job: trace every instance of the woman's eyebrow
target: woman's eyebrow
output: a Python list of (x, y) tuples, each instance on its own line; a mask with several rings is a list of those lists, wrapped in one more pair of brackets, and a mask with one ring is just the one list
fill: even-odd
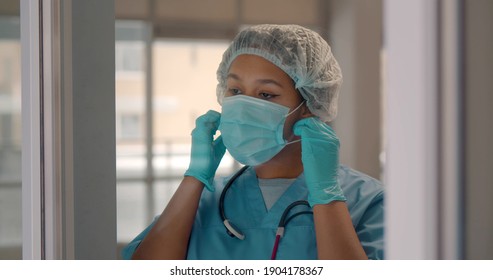
[(239, 76), (233, 73), (229, 73), (227, 76), (227, 79), (231, 78), (235, 80), (241, 80)]
[(257, 82), (261, 84), (273, 84), (281, 88), (283, 88), (283, 85), (277, 81), (273, 79), (258, 79)]
[[(262, 84), (273, 84), (281, 88), (283, 88), (283, 85), (277, 81), (273, 79), (257, 79), (256, 82)], [(229, 73), (227, 76), (227, 79), (231, 78), (232, 79), (239, 81), (243, 80), (237, 75), (233, 73)]]

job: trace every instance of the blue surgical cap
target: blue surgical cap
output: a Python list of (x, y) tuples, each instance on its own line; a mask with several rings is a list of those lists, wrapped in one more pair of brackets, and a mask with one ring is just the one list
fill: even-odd
[(294, 82), (295, 87), (306, 101), (311, 112), (322, 120), (327, 122), (333, 120), (337, 113), (337, 100), (342, 81), (342, 74), (338, 63), (334, 57), (328, 44), (319, 34), (309, 29), (296, 25), (258, 25), (247, 28), (239, 33), (225, 52), (217, 72), (218, 83), (216, 94), (221, 105), (227, 89), (227, 77), (230, 65), (237, 56), (244, 54), (257, 55), (271, 62), (289, 75)]

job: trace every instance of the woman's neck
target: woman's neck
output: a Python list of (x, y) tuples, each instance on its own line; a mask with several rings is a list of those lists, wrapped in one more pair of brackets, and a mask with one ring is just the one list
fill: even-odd
[(303, 171), (303, 167), (301, 157), (301, 146), (299, 142), (287, 146), (273, 158), (267, 162), (260, 165), (254, 167), (258, 178), (266, 179), (279, 178), (297, 178)]

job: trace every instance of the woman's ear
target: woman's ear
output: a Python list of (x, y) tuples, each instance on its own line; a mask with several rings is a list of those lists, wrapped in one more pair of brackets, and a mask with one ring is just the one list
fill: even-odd
[(301, 117), (303, 118), (314, 117), (315, 115), (311, 112), (306, 103), (307, 102), (305, 102), (300, 109), (301, 109)]

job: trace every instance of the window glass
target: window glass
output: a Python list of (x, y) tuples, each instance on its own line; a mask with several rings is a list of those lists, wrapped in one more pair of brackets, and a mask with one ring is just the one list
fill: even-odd
[(22, 259), (22, 226), (21, 163), (21, 73), (20, 69), (21, 65), (20, 28), (19, 17), (0, 17), (0, 259)]
[(115, 45), (115, 68), (118, 75), (127, 74), (132, 74), (137, 75), (142, 74), (144, 70), (143, 67), (144, 66), (143, 61), (144, 57), (142, 56), (144, 47), (143, 42), (121, 41), (117, 41)]
[[(196, 118), (211, 109), (221, 112), (216, 99), (216, 71), (225, 50), (229, 44), (227, 40), (181, 39), (160, 39), (153, 43), (153, 60), (154, 90), (153, 95), (154, 103), (154, 145), (153, 149), (154, 157), (153, 166), (156, 179), (153, 192), (154, 200), (154, 215), (161, 213), (179, 184), (189, 164), (190, 157), (191, 141), (190, 133), (194, 129)], [(227, 153), (218, 168), (217, 175), (230, 173), (233, 168), (234, 161)]]
[[(222, 54), (228, 45), (229, 41), (209, 40), (199, 40), (161, 39), (153, 44), (154, 60), (153, 68), (154, 74), (154, 137), (155, 141), (154, 148), (155, 160), (154, 171), (157, 176), (168, 176), (172, 174), (176, 176), (182, 176), (189, 163), (189, 156), (191, 140), (190, 134), (194, 127), (196, 118), (211, 109), (221, 112), (216, 99), (216, 70), (222, 58)], [(219, 174), (230, 170), (232, 163), (231, 159), (227, 154), (218, 170)]]
[[(116, 75), (116, 114), (117, 171), (118, 241), (120, 248), (126, 244), (149, 224), (155, 216), (160, 214), (178, 186), (189, 163), (191, 146), (190, 134), (195, 125), (195, 119), (211, 109), (220, 111), (220, 107), (216, 100), (215, 92), (216, 86), (216, 69), (229, 42), (225, 40), (203, 40), (161, 39), (152, 41), (145, 36), (150, 28), (144, 22), (134, 21), (116, 21), (115, 61)], [(227, 153), (218, 170), (218, 175), (231, 172), (234, 162)], [(146, 60), (148, 56), (152, 57), (152, 73), (146, 73)], [(146, 98), (150, 98), (153, 114), (146, 114), (145, 110)], [(146, 95), (148, 80), (152, 77), (152, 93)], [(153, 123), (152, 135), (145, 130), (147, 122)], [(152, 137), (152, 147), (147, 147), (150, 143), (145, 137)], [(148, 150), (153, 151), (150, 156), (145, 155)], [(152, 54), (147, 54), (146, 49), (152, 49)]]
[(115, 55), (116, 127), (116, 154), (117, 176), (117, 241), (130, 240), (135, 233), (135, 228), (141, 228), (145, 225), (146, 195), (145, 174), (146, 174), (145, 119), (145, 85), (146, 81), (145, 64), (145, 39), (146, 25), (139, 21), (116, 21), (115, 30)]
[(141, 115), (137, 114), (121, 114), (120, 119), (119, 117), (120, 124), (119, 135), (120, 139), (138, 139), (143, 137), (143, 128)]

